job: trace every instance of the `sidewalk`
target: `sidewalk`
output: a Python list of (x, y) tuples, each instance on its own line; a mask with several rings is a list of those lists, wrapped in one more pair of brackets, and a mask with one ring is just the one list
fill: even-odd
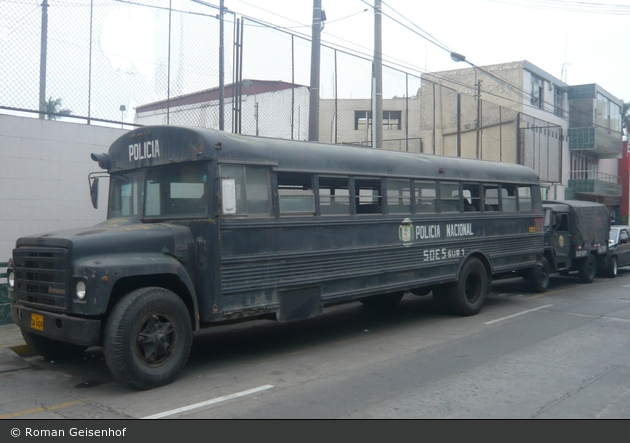
[(24, 341), (19, 328), (14, 324), (0, 325), (0, 373), (14, 371), (29, 368), (29, 363), (22, 356), (33, 354), (33, 353)]
[(9, 324), (5, 325), (0, 325), (0, 349), (10, 348), (19, 355), (30, 353), (30, 349), (27, 346), (23, 338), (20, 330), (18, 326), (14, 324)]

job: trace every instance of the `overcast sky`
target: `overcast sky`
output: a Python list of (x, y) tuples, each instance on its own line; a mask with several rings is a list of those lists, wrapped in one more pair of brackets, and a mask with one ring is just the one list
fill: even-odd
[[(618, 98), (630, 102), (630, 0), (593, 0), (589, 2), (558, 0), (382, 0), (383, 53), (385, 61), (412, 68), (418, 73), (463, 68), (469, 65), (452, 62), (448, 53), (452, 51), (465, 55), (468, 61), (480, 66), (526, 60), (570, 85), (596, 83)], [(322, 41), (372, 54), (374, 39), (373, 0), (321, 0), (327, 18), (322, 34)], [(310, 36), (314, 0), (225, 0), (225, 6), (231, 11), (265, 21)]]

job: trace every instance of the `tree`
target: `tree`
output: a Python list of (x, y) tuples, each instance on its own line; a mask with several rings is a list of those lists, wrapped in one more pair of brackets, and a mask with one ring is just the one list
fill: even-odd
[(628, 134), (628, 132), (630, 124), (630, 102), (628, 102), (622, 101), (622, 114), (621, 112), (622, 124), (623, 132), (624, 134)]
[(55, 120), (59, 117), (72, 115), (72, 111), (68, 109), (62, 109), (62, 98), (53, 99), (50, 97), (45, 104), (45, 108), (46, 118), (50, 120)]

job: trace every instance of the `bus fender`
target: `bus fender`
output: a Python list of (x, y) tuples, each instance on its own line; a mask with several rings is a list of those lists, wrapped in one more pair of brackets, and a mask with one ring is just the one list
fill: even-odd
[[(100, 305), (97, 309), (102, 313), (113, 306), (127, 293), (140, 287), (159, 286), (166, 288), (179, 295), (191, 311), (194, 330), (199, 331), (199, 309), (196, 291), (191, 278), (184, 265), (173, 256), (165, 254), (142, 253), (140, 254), (111, 254), (107, 256), (89, 257), (75, 268), (75, 275), (83, 275), (87, 277), (86, 282), (93, 290), (95, 303)], [(190, 297), (181, 297), (181, 293), (185, 289)]]

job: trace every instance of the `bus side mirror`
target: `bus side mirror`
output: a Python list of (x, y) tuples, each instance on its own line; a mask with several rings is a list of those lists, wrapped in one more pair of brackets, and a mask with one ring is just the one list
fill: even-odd
[(236, 214), (236, 192), (235, 179), (221, 179), (221, 205), (223, 214)]
[(98, 197), (99, 179), (98, 177), (94, 177), (90, 185), (90, 195), (92, 204), (95, 209), (99, 208), (98, 207)]

